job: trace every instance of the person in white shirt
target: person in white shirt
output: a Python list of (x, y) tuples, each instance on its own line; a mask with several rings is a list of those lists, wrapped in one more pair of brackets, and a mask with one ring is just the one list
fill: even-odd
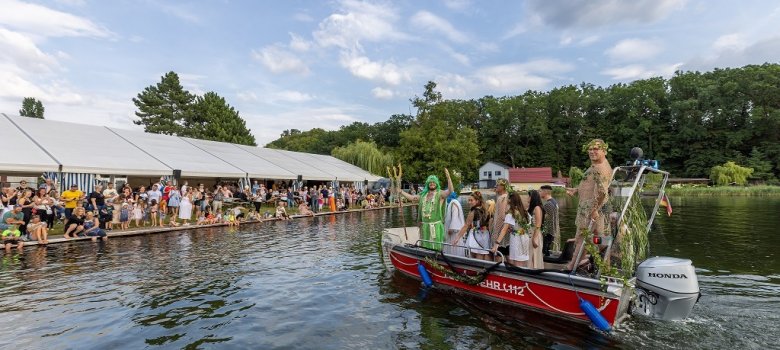
[(522, 267), (529, 267), (530, 243), (530, 236), (532, 233), (528, 231), (528, 224), (527, 213), (518, 192), (514, 192), (509, 197), (509, 209), (505, 216), (503, 226), (495, 242), (493, 242), (492, 252), (495, 253), (498, 249), (501, 241), (508, 233), (510, 236), (508, 263), (515, 266)]
[(446, 242), (449, 242), (452, 246), (448, 245), (444, 246), (443, 249), (445, 253), (455, 256), (464, 257), (466, 256), (466, 249), (458, 246), (466, 246), (465, 239), (461, 239), (458, 243), (454, 241), (464, 224), (465, 216), (461, 205), (458, 199), (457, 193), (453, 191), (447, 198), (447, 205), (445, 215), (445, 227), (447, 230)]

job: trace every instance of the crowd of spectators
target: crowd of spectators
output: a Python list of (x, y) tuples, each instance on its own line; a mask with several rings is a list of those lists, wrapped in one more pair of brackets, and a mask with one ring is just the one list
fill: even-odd
[[(46, 179), (36, 187), (30, 187), (26, 181), (20, 181), (18, 188), (6, 183), (0, 192), (0, 230), (3, 242), (8, 250), (13, 243), (22, 247), (25, 240), (36, 240), (44, 244), (48, 243), (49, 232), (61, 221), (64, 238), (68, 239), (83, 236), (90, 236), (94, 240), (107, 238), (106, 231), (115, 230), (126, 230), (132, 227), (196, 225), (223, 223), (237, 226), (241, 221), (258, 220), (274, 217), (285, 220), (290, 218), (289, 208), (295, 208), (300, 215), (312, 215), (325, 211), (342, 211), (354, 208), (372, 208), (386, 205), (389, 194), (385, 187), (375, 193), (364, 194), (361, 190), (342, 185), (334, 188), (325, 184), (316, 184), (294, 188), (283, 182), (276, 182), (268, 185), (255, 181), (249, 186), (240, 187), (235, 183), (220, 183), (208, 188), (202, 183), (192, 186), (186, 181), (180, 186), (170, 181), (163, 181), (147, 186), (131, 187), (128, 183), (117, 189), (113, 183), (96, 185), (91, 193), (83, 193), (76, 184), (71, 184), (68, 189), (59, 194), (52, 180)], [(275, 208), (275, 212), (263, 211), (263, 205)]]

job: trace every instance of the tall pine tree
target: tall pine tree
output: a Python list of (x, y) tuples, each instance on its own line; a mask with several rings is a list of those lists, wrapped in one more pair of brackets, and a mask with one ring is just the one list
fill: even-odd
[(40, 119), (44, 119), (44, 108), (42, 102), (32, 97), (27, 97), (23, 99), (22, 108), (19, 112), (20, 116), (35, 118)]
[(187, 136), (185, 128), (189, 123), (192, 113), (192, 109), (195, 96), (187, 91), (181, 86), (178, 75), (171, 71), (166, 74), (161, 78), (161, 82), (156, 85), (145, 88), (133, 101), (140, 111), (134, 112), (140, 119), (133, 122), (137, 125), (143, 125), (146, 132), (162, 134)]
[(202, 139), (256, 146), (256, 141), (250, 130), (246, 126), (245, 122), (234, 108), (226, 103), (225, 99), (214, 92), (208, 92), (203, 97), (197, 97), (192, 116), (185, 124), (186, 126), (187, 136)]

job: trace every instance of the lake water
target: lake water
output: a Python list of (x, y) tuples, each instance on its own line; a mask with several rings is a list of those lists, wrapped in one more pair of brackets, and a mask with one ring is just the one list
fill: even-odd
[[(242, 226), (239, 230), (207, 229), (114, 239), (106, 243), (82, 242), (25, 249), (24, 253), (3, 254), (0, 269), (0, 348), (48, 349), (169, 348), (293, 348), (297, 349), (494, 348), (683, 348), (690, 349), (735, 348), (777, 348), (780, 323), (780, 268), (777, 250), (780, 245), (780, 198), (672, 198), (673, 216), (660, 215), (651, 238), (652, 254), (691, 258), (696, 266), (703, 295), (689, 321), (664, 322), (635, 317), (608, 336), (584, 326), (541, 314), (433, 290), (424, 295), (417, 282), (386, 270), (379, 251), (382, 229), (401, 225), (397, 209)], [(563, 222), (571, 224), (573, 203), (562, 198)], [(407, 210), (404, 217), (410, 223), (413, 213)]]

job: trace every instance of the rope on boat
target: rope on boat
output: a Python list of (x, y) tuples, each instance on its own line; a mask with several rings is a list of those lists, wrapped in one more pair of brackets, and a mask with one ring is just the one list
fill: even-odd
[[(442, 251), (425, 247), (419, 247), (436, 252), (434, 258), (426, 257), (423, 260), (436, 270), (442, 272), (448, 277), (454, 280), (470, 285), (477, 285), (486, 279), (488, 274), (499, 266), (502, 262), (497, 262), (474, 275), (458, 272), (450, 261)], [(447, 265), (448, 269), (443, 266), (436, 260), (440, 255)]]

